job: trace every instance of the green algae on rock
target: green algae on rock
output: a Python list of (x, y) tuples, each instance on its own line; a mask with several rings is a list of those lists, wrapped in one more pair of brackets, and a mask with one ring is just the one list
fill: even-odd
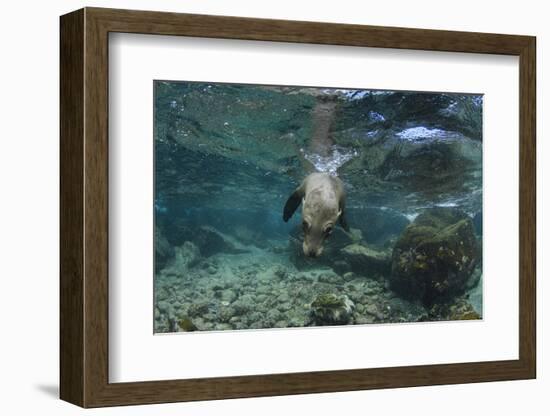
[(430, 320), (440, 320), (438, 321), (447, 320), (451, 321), (460, 320), (478, 320), (482, 319), (482, 315), (475, 310), (469, 301), (466, 296), (460, 296), (449, 303), (435, 304), (429, 311)]
[(332, 293), (325, 293), (317, 296), (315, 300), (311, 304), (311, 317), (313, 322), (317, 325), (344, 325), (350, 323), (355, 305), (346, 295), (339, 295)]
[(180, 329), (183, 331), (188, 332), (192, 332), (198, 330), (198, 329), (192, 321), (188, 318), (184, 318), (180, 320), (179, 320), (178, 324)]
[(397, 242), (393, 250), (390, 280), (391, 288), (404, 297), (411, 299), (418, 299), (427, 305), (431, 305), (440, 301), (444, 301), (465, 291), (467, 282), (479, 260), (477, 244), (472, 221), (467, 215), (453, 208), (433, 208), (418, 216), (416, 220), (407, 227)]

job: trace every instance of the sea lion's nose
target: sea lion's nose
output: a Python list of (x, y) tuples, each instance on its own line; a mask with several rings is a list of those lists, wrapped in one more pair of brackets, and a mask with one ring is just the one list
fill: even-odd
[(308, 257), (312, 257), (313, 258), (318, 256), (318, 254), (317, 250), (313, 249), (307, 251), (309, 252), (307, 253)]

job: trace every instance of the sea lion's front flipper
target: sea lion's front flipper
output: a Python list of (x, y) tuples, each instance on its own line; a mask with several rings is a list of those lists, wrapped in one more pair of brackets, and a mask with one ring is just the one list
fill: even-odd
[(286, 223), (289, 220), (300, 205), (304, 196), (304, 193), (301, 186), (293, 192), (286, 202), (284, 208), (283, 219)]

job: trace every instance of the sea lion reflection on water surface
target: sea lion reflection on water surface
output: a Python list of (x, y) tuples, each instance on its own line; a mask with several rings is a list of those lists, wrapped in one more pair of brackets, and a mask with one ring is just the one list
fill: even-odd
[(337, 222), (347, 231), (349, 230), (344, 216), (345, 202), (346, 195), (342, 181), (338, 178), (326, 173), (312, 173), (305, 178), (300, 186), (294, 191), (285, 204), (283, 218), (286, 223), (302, 203), (302, 227), (304, 235), (303, 250), (305, 255), (311, 257), (317, 257), (322, 254), (324, 241), (330, 236)]

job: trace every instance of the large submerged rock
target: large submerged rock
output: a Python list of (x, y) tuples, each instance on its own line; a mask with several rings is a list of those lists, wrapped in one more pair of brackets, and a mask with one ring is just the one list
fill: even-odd
[(174, 249), (165, 236), (163, 232), (159, 227), (154, 227), (154, 236), (155, 258), (155, 271), (159, 271), (161, 269), (165, 267), (168, 262), (174, 255)]
[(180, 246), (173, 248), (174, 255), (170, 261), (167, 264), (162, 273), (169, 276), (184, 276), (187, 271), (197, 265), (201, 259), (200, 253), (198, 247), (190, 241), (186, 241)]
[(341, 250), (341, 254), (344, 261), (350, 266), (351, 270), (360, 275), (367, 275), (376, 274), (385, 275), (389, 274), (391, 267), (391, 253), (386, 251), (382, 251), (356, 243), (347, 246)]
[(240, 244), (229, 236), (209, 226), (200, 226), (194, 236), (194, 241), (198, 246), (202, 255), (206, 257), (219, 253), (238, 254), (247, 252), (247, 250)]
[(443, 302), (465, 291), (467, 282), (473, 271), (478, 261), (478, 245), (475, 235), (472, 220), (465, 214), (457, 209), (449, 208), (434, 208), (426, 211), (417, 217), (415, 221), (407, 227), (397, 242), (393, 250), (390, 283), (392, 289), (404, 297), (415, 300), (420, 300), (426, 305), (430, 306), (437, 302)]

